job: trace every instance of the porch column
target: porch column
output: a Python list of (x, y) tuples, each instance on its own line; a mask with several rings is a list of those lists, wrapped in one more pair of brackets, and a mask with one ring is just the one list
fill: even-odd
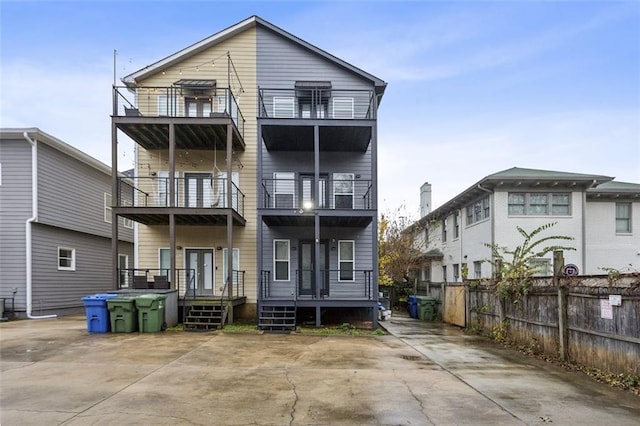
[[(318, 208), (319, 184), (320, 165), (319, 162), (319, 126), (314, 124), (314, 184), (315, 188), (314, 211), (314, 238), (315, 242), (314, 259), (315, 291), (316, 300), (319, 300), (321, 296), (321, 285), (323, 276), (323, 272), (320, 268), (320, 221)], [(321, 326), (321, 310), (318, 305), (316, 308), (316, 326)]]
[(226, 130), (227, 134), (226, 146), (227, 182), (227, 270), (228, 276), (226, 277), (227, 289), (229, 301), (229, 324), (233, 323), (233, 245), (233, 197), (232, 191), (233, 187), (232, 180), (232, 157), (233, 127), (231, 123), (229, 123)]
[[(175, 207), (176, 194), (175, 193), (175, 125), (171, 122), (169, 125), (169, 200), (169, 207)], [(176, 245), (175, 224), (175, 216), (171, 208), (169, 215), (169, 236), (170, 240), (169, 244), (170, 248), (170, 275), (168, 278), (173, 285), (177, 288), (175, 268)]]
[(116, 291), (119, 287), (119, 275), (118, 271), (119, 267), (118, 256), (118, 243), (119, 239), (118, 228), (118, 217), (116, 213), (116, 209), (119, 205), (118, 178), (117, 170), (118, 170), (117, 128), (112, 118), (112, 167), (111, 171), (112, 179), (112, 205), (116, 205), (111, 209), (111, 223), (112, 233), (111, 237), (112, 257), (112, 288)]
[[(372, 326), (375, 330), (378, 326), (378, 311), (377, 304), (379, 293), (378, 278), (378, 210), (377, 177), (378, 173), (377, 164), (377, 121), (372, 122), (371, 141), (371, 159), (372, 185), (370, 197), (370, 205), (372, 217), (371, 227), (372, 225), (372, 263), (371, 261), (372, 268), (370, 288), (371, 293), (370, 298), (375, 302), (372, 311)], [(373, 111), (377, 111), (377, 102), (374, 106)], [(373, 99), (375, 104), (378, 97), (374, 96)]]

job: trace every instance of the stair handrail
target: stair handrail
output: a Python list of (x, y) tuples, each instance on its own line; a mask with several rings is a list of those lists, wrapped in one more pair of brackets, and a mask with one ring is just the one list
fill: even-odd
[(195, 291), (195, 269), (185, 269), (186, 277), (186, 285), (184, 298), (183, 309), (183, 324), (185, 323), (188, 315), (188, 312), (190, 308), (187, 302), (189, 299), (189, 291), (192, 290), (192, 295), (191, 300), (195, 300), (196, 296)]

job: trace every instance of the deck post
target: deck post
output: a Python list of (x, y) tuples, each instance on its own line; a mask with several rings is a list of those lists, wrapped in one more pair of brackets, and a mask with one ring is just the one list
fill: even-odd
[(229, 122), (226, 129), (226, 153), (227, 175), (227, 223), (227, 276), (225, 278), (228, 288), (228, 310), (229, 308), (228, 324), (233, 324), (233, 273), (233, 197), (232, 190), (233, 186), (232, 179), (232, 146), (233, 126)]

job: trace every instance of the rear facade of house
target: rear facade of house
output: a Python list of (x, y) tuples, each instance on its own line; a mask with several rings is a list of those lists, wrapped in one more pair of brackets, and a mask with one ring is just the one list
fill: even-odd
[[(90, 294), (103, 293), (111, 289), (111, 169), (107, 166), (39, 129), (0, 129), (0, 294), (5, 301), (5, 311), (20, 317), (70, 313), (82, 309), (82, 297)], [(117, 261), (125, 268), (133, 259), (133, 224), (121, 218), (118, 223), (120, 240)]]
[[(259, 327), (268, 330), (289, 330), (305, 318), (319, 325), (332, 316), (361, 318), (375, 322), (377, 315), (377, 157), (377, 106), (386, 86), (383, 81), (254, 16), (124, 78), (124, 87), (114, 87), (113, 144), (126, 135), (136, 143), (136, 166), (132, 185), (124, 185), (121, 179), (114, 179), (114, 191), (119, 194), (113, 211), (138, 223), (136, 266), (120, 272), (115, 261), (117, 249), (112, 252), (114, 285), (123, 287), (118, 277), (129, 276), (131, 281), (152, 283), (157, 276), (165, 276), (171, 288), (177, 289), (185, 326), (197, 328), (217, 327), (235, 317), (258, 318)], [(219, 310), (220, 319), (197, 319)]]

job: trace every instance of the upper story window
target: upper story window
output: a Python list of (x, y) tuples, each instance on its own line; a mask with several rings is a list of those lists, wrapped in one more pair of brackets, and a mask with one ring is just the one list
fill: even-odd
[(328, 112), (329, 99), (331, 96), (331, 91), (332, 85), (330, 81), (296, 81), (295, 85), (298, 108), (298, 113), (300, 118), (318, 118), (322, 119), (326, 117)]
[(482, 275), (482, 262), (480, 261), (475, 261), (473, 262), (474, 272), (474, 278), (476, 279), (480, 279)]
[(104, 193), (104, 222), (111, 223), (112, 221), (112, 198), (111, 194), (107, 193)]
[(447, 218), (445, 217), (442, 221), (442, 241), (445, 242), (447, 238)]
[(490, 200), (489, 195), (483, 198), (466, 207), (467, 219), (467, 225), (469, 225), (485, 219), (489, 218), (490, 214)]
[(616, 214), (615, 219), (616, 229), (616, 233), (624, 234), (633, 232), (632, 231), (631, 215), (632, 211), (632, 204), (628, 202), (622, 202), (618, 203), (615, 203)]
[(454, 213), (454, 239), (459, 238), (459, 234), (460, 226), (459, 221), (460, 223), (460, 215), (458, 211), (455, 215)]
[(571, 213), (570, 193), (556, 193), (533, 192), (529, 193), (508, 193), (508, 215), (544, 215), (567, 216)]

